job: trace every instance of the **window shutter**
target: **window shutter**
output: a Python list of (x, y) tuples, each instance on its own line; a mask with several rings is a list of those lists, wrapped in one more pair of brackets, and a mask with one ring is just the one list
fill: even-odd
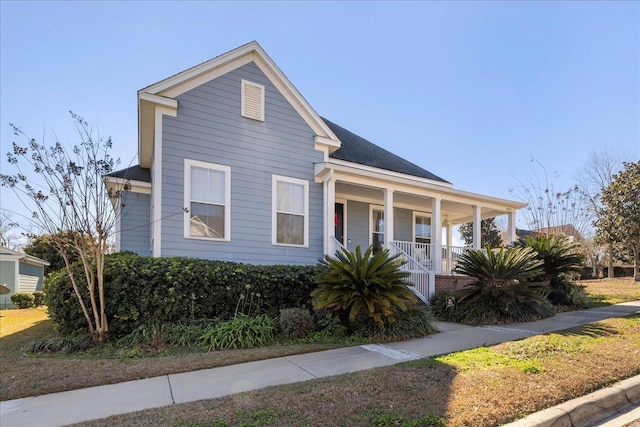
[(253, 83), (248, 81), (242, 80), (241, 115), (254, 120), (264, 121), (264, 86)]

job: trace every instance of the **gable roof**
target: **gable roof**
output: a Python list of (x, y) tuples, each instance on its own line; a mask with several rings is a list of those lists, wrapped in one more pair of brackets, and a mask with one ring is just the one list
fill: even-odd
[(197, 65), (138, 91), (139, 139), (139, 153), (140, 165), (146, 168), (151, 166), (156, 116), (156, 107), (164, 111), (175, 114), (178, 107), (176, 97), (188, 91), (251, 62), (255, 63), (316, 134), (315, 143), (328, 148), (329, 152), (334, 151), (341, 145), (339, 140), (306, 100), (256, 41), (253, 41), (198, 65)]
[(450, 184), (449, 182), (411, 162), (384, 149), (330, 121), (323, 117), (324, 122), (330, 127), (333, 132), (341, 141), (341, 147), (330, 155), (331, 158), (351, 162), (418, 177)]

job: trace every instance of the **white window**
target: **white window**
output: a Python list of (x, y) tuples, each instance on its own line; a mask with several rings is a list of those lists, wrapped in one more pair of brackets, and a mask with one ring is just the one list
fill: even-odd
[(385, 225), (384, 218), (384, 207), (380, 206), (376, 206), (370, 205), (370, 244), (373, 245), (373, 249), (374, 253), (383, 248), (384, 248), (385, 239), (384, 238)]
[(287, 245), (308, 247), (309, 212), (308, 189), (308, 181), (280, 176), (273, 175), (272, 182), (272, 244), (277, 245)]
[(431, 234), (430, 217), (420, 214), (414, 212), (414, 243), (431, 244)]
[(185, 177), (184, 201), (186, 209), (184, 224), (184, 238), (190, 238), (226, 241), (230, 241), (230, 186), (231, 172), (230, 167), (203, 162), (189, 159), (185, 159)]
[(264, 86), (245, 80), (241, 80), (241, 115), (248, 118), (259, 121), (264, 121), (265, 90)]

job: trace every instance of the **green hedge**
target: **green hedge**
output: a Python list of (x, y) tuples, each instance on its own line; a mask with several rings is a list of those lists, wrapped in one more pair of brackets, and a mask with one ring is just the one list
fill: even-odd
[[(246, 285), (250, 285), (253, 293), (260, 294), (262, 312), (274, 317), (278, 315), (280, 309), (292, 307), (311, 307), (310, 292), (315, 288), (314, 279), (319, 267), (315, 266), (262, 266), (179, 257), (167, 258), (142, 257), (132, 253), (120, 253), (107, 256), (105, 260), (105, 295), (107, 302), (107, 313), (111, 337), (121, 337), (131, 332), (140, 325), (155, 322), (170, 322), (193, 318), (230, 318), (234, 314), (239, 297)], [(47, 302), (49, 314), (57, 330), (64, 334), (71, 334), (86, 331), (86, 324), (69, 279), (64, 269), (49, 276), (47, 282)], [(84, 275), (81, 263), (75, 263), (73, 267), (77, 280), (83, 280)], [(83, 281), (80, 288), (88, 296)]]

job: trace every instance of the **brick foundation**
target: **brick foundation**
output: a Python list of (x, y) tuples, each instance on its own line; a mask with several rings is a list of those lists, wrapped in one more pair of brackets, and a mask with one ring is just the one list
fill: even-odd
[(436, 275), (435, 280), (435, 291), (451, 290), (458, 289), (472, 282), (477, 279), (472, 277), (463, 275), (448, 274), (444, 275)]

